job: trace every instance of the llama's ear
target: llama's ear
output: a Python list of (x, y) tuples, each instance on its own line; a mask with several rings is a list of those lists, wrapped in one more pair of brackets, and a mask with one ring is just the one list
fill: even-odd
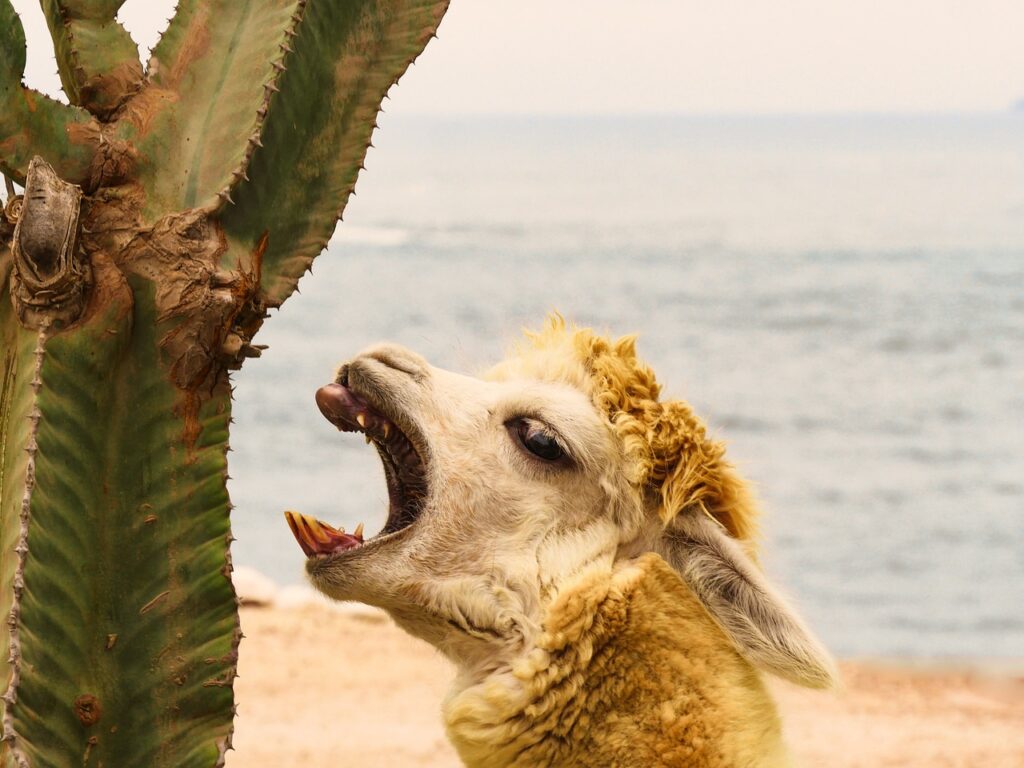
[(721, 526), (699, 510), (688, 510), (677, 515), (669, 524), (663, 535), (664, 557), (679, 574), (731, 640), (741, 654), (757, 667), (803, 686), (815, 688), (831, 688), (838, 680), (834, 660), (796, 614), (767, 582), (737, 541), (724, 532)]

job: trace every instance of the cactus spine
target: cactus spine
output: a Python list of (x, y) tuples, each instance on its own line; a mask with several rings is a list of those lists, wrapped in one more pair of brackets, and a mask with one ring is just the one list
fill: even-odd
[(328, 240), (358, 177), (384, 94), (435, 34), (448, 0), (182, 0), (143, 72), (130, 36), (114, 19), (123, 0), (42, 0), (69, 106), (24, 87), (25, 33), (8, 0), (0, 0), (0, 171), (27, 189), (0, 217), (0, 369), (0, 614), (8, 619), (0, 632), (3, 765), (16, 767), (221, 766), (231, 740), (234, 674), (240, 637), (231, 574), (226, 455), (231, 404), (229, 372), (261, 350), (252, 340), (271, 307), (281, 306)]

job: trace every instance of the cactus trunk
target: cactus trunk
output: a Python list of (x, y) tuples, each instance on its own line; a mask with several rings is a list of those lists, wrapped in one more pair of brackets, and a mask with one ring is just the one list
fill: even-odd
[[(9, 661), (4, 699), (7, 763), (19, 766), (215, 766), (229, 741), (232, 713), (231, 685), (238, 638), (227, 546), (228, 529), (225, 452), (230, 400), (225, 381), (191, 401), (171, 383), (157, 353), (154, 289), (135, 279), (71, 331), (21, 328), (8, 301), (0, 305), (0, 327), (4, 332), (4, 383), (0, 445), (4, 469), (0, 501), (4, 608), (13, 619), (0, 651)], [(98, 270), (99, 285), (109, 277)]]
[(221, 766), (231, 739), (234, 676), (240, 636), (231, 579), (229, 505), (226, 489), (231, 371), (261, 351), (252, 341), (270, 306), (280, 306), (326, 242), (350, 194), (386, 91), (433, 35), (446, 7), (446, 0), (183, 0), (144, 74), (134, 55), (129, 36), (114, 20), (119, 1), (44, 0), (69, 107), (23, 87), (24, 35), (8, 0), (0, 0), (0, 170), (27, 188), (0, 216), (0, 501), (0, 639), (3, 738), (0, 757), (7, 767)]

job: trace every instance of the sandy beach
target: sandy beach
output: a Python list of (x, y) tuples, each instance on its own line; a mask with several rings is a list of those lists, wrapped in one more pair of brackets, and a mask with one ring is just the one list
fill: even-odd
[[(243, 606), (241, 619), (244, 635), (236, 686), (239, 711), (228, 768), (337, 768), (386, 768), (407, 766), (456, 767), (461, 765), (445, 738), (438, 710), (452, 675), (451, 665), (429, 646), (406, 635), (382, 614), (360, 606), (331, 607), (307, 600), (293, 599), (259, 607)], [(801, 766), (839, 768), (915, 766), (933, 768), (1021, 768), (1024, 764), (1024, 664), (1005, 667), (912, 668), (882, 662), (844, 661), (844, 690), (826, 695), (773, 682), (791, 747)]]

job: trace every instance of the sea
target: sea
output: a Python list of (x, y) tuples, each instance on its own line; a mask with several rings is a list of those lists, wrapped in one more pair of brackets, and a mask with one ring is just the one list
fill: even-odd
[(382, 527), (387, 499), (379, 461), (358, 436), (340, 434), (319, 415), (312, 397), (340, 362), (376, 341), (405, 343), (439, 366), (473, 374), (499, 360), (524, 327), (537, 327), (551, 310), (616, 334), (634, 333), (669, 395), (686, 398), (709, 424), (764, 502), (764, 568), (838, 656), (926, 659), (1024, 659), (1024, 113), (935, 115), (535, 117), (434, 117), (386, 113), (343, 223), (294, 296), (269, 319), (257, 340), (270, 348), (233, 377), (236, 393), (230, 460), (234, 560), (285, 584), (303, 583), (303, 558), (281, 514), (290, 507), (350, 528), (362, 520), (370, 533)]

